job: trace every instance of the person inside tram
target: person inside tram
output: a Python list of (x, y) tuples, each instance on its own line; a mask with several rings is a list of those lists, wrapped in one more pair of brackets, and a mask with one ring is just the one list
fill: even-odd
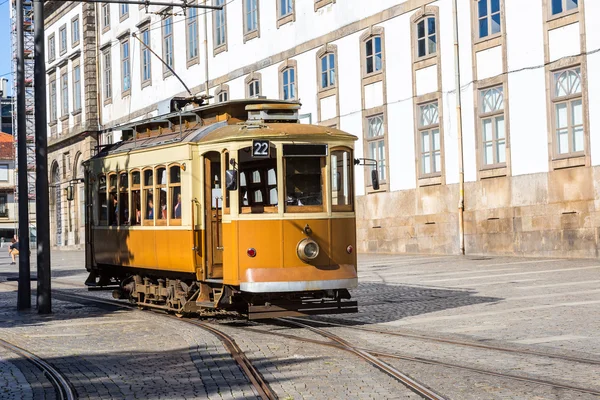
[(113, 207), (114, 213), (112, 223), (112, 225), (117, 225), (119, 212), (118, 205), (118, 201), (117, 196), (116, 194), (112, 196), (113, 202)]
[(154, 219), (153, 207), (153, 203), (152, 199), (150, 199), (148, 200), (147, 213), (147, 219), (152, 220)]
[(14, 238), (11, 240), (12, 244), (9, 248), (9, 255), (11, 256), (12, 260), (11, 265), (15, 265), (16, 263), (15, 257), (20, 254), (19, 253), (19, 243), (18, 238)]
[(178, 194), (177, 197), (177, 203), (174, 208), (174, 218), (177, 219), (181, 218), (181, 194)]

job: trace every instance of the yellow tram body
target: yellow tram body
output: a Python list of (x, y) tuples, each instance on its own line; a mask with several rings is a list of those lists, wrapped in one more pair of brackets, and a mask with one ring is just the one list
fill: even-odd
[(103, 149), (86, 164), (87, 230), (86, 261), (90, 275), (86, 284), (102, 286), (119, 284), (116, 296), (129, 297), (145, 306), (161, 308), (183, 313), (219, 309), (234, 309), (255, 318), (330, 312), (356, 312), (356, 303), (348, 301), (348, 289), (357, 286), (356, 237), (353, 190), (353, 148), (356, 137), (333, 128), (298, 123), (299, 104), (255, 99), (204, 106), (126, 125), (122, 128), (128, 137), (123, 141)]

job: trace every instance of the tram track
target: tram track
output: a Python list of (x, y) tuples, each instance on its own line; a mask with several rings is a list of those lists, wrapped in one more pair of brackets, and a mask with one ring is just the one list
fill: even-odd
[(60, 400), (72, 400), (77, 399), (76, 393), (72, 390), (68, 380), (55, 368), (50, 364), (41, 358), (30, 352), (3, 339), (0, 339), (0, 346), (6, 350), (18, 355), (37, 367), (47, 378), (55, 389), (56, 398)]

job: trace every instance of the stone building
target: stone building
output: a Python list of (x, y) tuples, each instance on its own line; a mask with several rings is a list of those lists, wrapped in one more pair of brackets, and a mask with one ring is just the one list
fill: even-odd
[[(56, 246), (79, 246), (83, 244), (84, 236), (84, 226), (83, 185), (77, 180), (83, 178), (82, 162), (91, 157), (97, 144), (97, 135), (99, 128), (97, 100), (96, 34), (95, 5), (90, 3), (70, 2), (51, 2), (45, 2), (46, 65), (48, 101), (47, 105), (50, 199), (51, 245)], [(75, 199), (67, 202), (65, 189), (70, 184), (75, 184)]]
[[(208, 90), (213, 102), (259, 95), (271, 98), (300, 99), (305, 121), (338, 127), (359, 137), (355, 156), (376, 159), (381, 188), (374, 192), (363, 166), (355, 169), (359, 251), (394, 253), (456, 253), (460, 252), (459, 206), (460, 164), (464, 165), (464, 241), (467, 254), (485, 253), (548, 256), (598, 257), (600, 235), (600, 72), (600, 27), (592, 22), (600, 12), (600, 2), (591, 0), (457, 1), (462, 107), (462, 143), (458, 142), (453, 0), (364, 1), (360, 0), (210, 0), (205, 4), (224, 5), (223, 11), (188, 10), (115, 4), (69, 5), (49, 15), (48, 35), (58, 38), (65, 23), (68, 31), (75, 14), (98, 23), (81, 49), (80, 62), (91, 70), (98, 67), (98, 78), (90, 78), (89, 115), (79, 121), (90, 132), (99, 118), (102, 144), (120, 139), (119, 125), (170, 111), (164, 105), (171, 97), (188, 95), (182, 83), (144, 45), (151, 47), (181, 78), (195, 96)], [(64, 153), (70, 154), (70, 164), (76, 165), (75, 151), (67, 149), (62, 119), (49, 129), (57, 138), (52, 148), (58, 168), (64, 164)], [(48, 79), (58, 85), (63, 68), (72, 68), (74, 49), (63, 53), (63, 63), (52, 61)], [(87, 51), (98, 55), (97, 62), (86, 64)], [(60, 169), (55, 180), (65, 180), (67, 175)], [(98, 83), (97, 97), (91, 93)], [(67, 124), (76, 124), (72, 115)]]

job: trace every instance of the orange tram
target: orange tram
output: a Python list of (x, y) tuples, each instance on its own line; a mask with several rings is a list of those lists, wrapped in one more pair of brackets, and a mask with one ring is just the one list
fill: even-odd
[(142, 307), (157, 308), (180, 314), (207, 314), (224, 311), (234, 311), (255, 319), (294, 315), (357, 312), (357, 303), (350, 300), (349, 289), (357, 286), (356, 232), (353, 187), (353, 147), (357, 137), (334, 128), (299, 123), (299, 103), (260, 99), (248, 99), (209, 105), (188, 104), (169, 114), (118, 127), (124, 134), (121, 142), (99, 148), (98, 154), (85, 163), (86, 213), (86, 267), (90, 274), (85, 283), (89, 286), (119, 287), (112, 293), (115, 297), (132, 300)]

